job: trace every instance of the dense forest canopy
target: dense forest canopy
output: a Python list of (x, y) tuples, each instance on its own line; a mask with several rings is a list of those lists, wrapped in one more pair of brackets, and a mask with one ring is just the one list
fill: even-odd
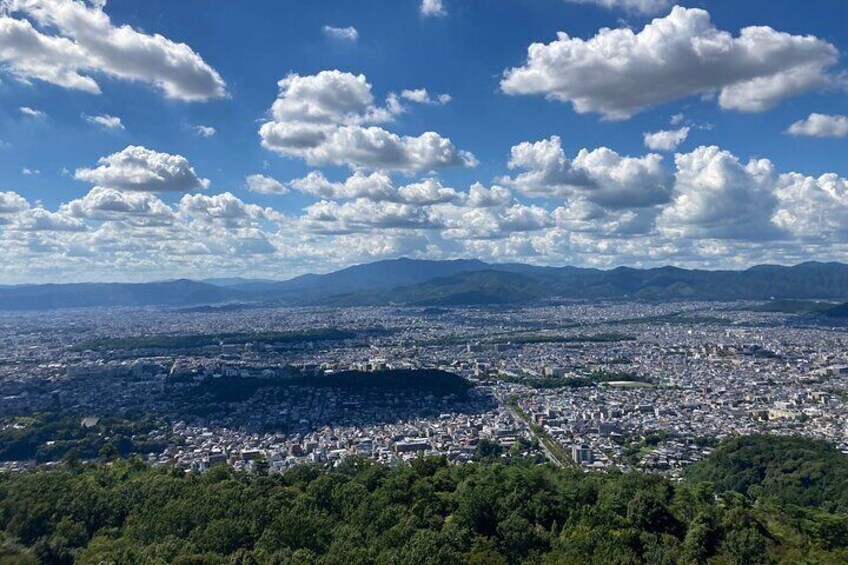
[[(676, 484), (660, 477), (636, 473), (585, 473), (488, 455), (476, 463), (456, 467), (439, 458), (426, 458), (393, 469), (352, 457), (331, 471), (302, 465), (280, 475), (237, 473), (222, 465), (200, 475), (173, 468), (151, 468), (134, 459), (83, 465), (69, 453), (60, 469), (0, 476), (0, 564), (52, 563), (317, 564), (403, 563), (408, 564), (587, 563), (610, 564), (666, 564), (848, 563), (848, 516), (841, 501), (828, 502), (829, 493), (845, 492), (846, 457), (829, 447), (805, 440), (754, 437), (728, 442), (712, 459), (693, 468), (690, 479)], [(740, 475), (746, 456), (757, 473)], [(777, 482), (777, 473), (793, 475)], [(800, 454), (806, 464), (795, 465)], [(759, 457), (771, 452), (769, 462)]]

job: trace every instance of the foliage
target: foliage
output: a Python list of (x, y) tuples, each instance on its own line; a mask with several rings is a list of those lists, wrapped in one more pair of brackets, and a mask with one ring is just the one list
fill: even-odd
[(81, 458), (90, 459), (100, 456), (108, 458), (139, 453), (161, 452), (168, 443), (164, 441), (148, 439), (146, 435), (158, 426), (154, 418), (146, 417), (131, 420), (117, 416), (99, 419), (97, 425), (90, 427), (81, 426), (81, 417), (62, 415), (55, 412), (44, 412), (25, 418), (10, 418), (0, 422), (0, 461), (33, 460), (40, 463), (60, 460), (69, 450), (76, 449)]
[[(394, 469), (352, 457), (330, 471), (301, 465), (281, 475), (251, 475), (220, 466), (198, 475), (171, 468), (149, 468), (137, 460), (118, 460), (110, 464), (80, 464), (55, 471), (38, 471), (0, 476), (0, 563), (78, 563), (331, 564), (390, 563), (429, 564), (582, 563), (733, 564), (784, 562), (839, 563), (848, 560), (848, 514), (827, 512), (817, 507), (782, 506), (771, 499), (753, 499), (732, 492), (716, 499), (710, 484), (690, 480), (674, 483), (657, 476), (634, 473), (599, 474), (487, 457), (480, 463), (450, 466), (444, 458), (423, 458)], [(830, 478), (827, 470), (808, 487), (823, 489)]]
[(224, 344), (241, 344), (250, 343), (266, 345), (293, 344), (315, 341), (337, 341), (354, 338), (354, 333), (334, 328), (319, 328), (306, 330), (254, 333), (231, 333), (184, 335), (157, 335), (99, 339), (78, 344), (73, 349), (82, 351), (87, 350), (102, 351), (148, 349), (179, 350), (188, 350)]
[(686, 475), (693, 480), (713, 482), (718, 492), (733, 491), (744, 494), (754, 499), (763, 499), (783, 505), (793, 505), (813, 507), (832, 512), (848, 512), (848, 458), (829, 443), (800, 438), (758, 435), (736, 438), (721, 445), (708, 460), (690, 466)]

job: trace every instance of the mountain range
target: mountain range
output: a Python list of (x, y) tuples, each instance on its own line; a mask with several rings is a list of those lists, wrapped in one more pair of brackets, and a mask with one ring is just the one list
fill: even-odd
[[(200, 281), (180, 280), (145, 283), (86, 283), (0, 286), (0, 310), (43, 310), (80, 307), (187, 307), (209, 305), (225, 305), (227, 309), (265, 305), (322, 305), (345, 306), (397, 304), (423, 306), (522, 304), (558, 299), (725, 300), (821, 300), (839, 302), (848, 301), (848, 264), (809, 262), (793, 266), (760, 265), (744, 270), (692, 270), (670, 267), (643, 269), (621, 267), (610, 270), (570, 267), (542, 267), (516, 263), (491, 264), (476, 260), (431, 261), (402, 258), (354, 266), (326, 274), (309, 274), (282, 281), (231, 278)], [(833, 316), (848, 316), (848, 307), (834, 309)]]

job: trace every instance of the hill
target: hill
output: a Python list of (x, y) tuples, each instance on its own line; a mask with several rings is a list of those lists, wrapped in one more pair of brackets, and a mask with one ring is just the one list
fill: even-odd
[(233, 288), (250, 291), (266, 299), (284, 299), (311, 302), (321, 301), (329, 297), (355, 292), (385, 290), (407, 285), (419, 284), (434, 278), (450, 276), (458, 273), (475, 271), (490, 268), (485, 262), (473, 260), (432, 261), (401, 258), (353, 266), (323, 275), (307, 274), (285, 281), (261, 285), (252, 284), (248, 286), (237, 285)]
[(846, 302), (824, 311), (824, 315), (829, 318), (835, 318), (837, 319), (848, 318), (848, 302)]
[(554, 298), (577, 299), (713, 300), (816, 299), (843, 299), (848, 296), (848, 266), (836, 263), (807, 263), (791, 267), (761, 266), (742, 271), (720, 271), (688, 270), (671, 267), (648, 269), (617, 268), (609, 271), (569, 268), (557, 269), (528, 267), (522, 271), (511, 267), (502, 271), (496, 265), (486, 270), (458, 273), (448, 277), (435, 278), (425, 282), (382, 291), (367, 290), (329, 298), (322, 302), (332, 304), (383, 304), (394, 303), (436, 306), (462, 304), (514, 304)]
[(717, 492), (736, 491), (753, 499), (767, 500), (783, 505), (793, 505), (819, 508), (831, 512), (848, 513), (848, 456), (840, 452), (831, 444), (792, 437), (762, 436), (750, 436), (730, 440), (721, 445), (710, 458), (689, 467), (685, 476), (691, 480), (714, 483)]
[[(148, 467), (139, 459), (115, 460), (107, 464), (82, 464), (70, 457), (58, 470), (0, 474), (0, 562), (22, 564), (171, 563), (188, 564), (336, 564), (399, 563), (420, 565), (533, 563), (592, 564), (624, 563), (691, 564), (844, 563), (848, 561), (848, 513), (826, 513), (814, 507), (765, 505), (736, 493), (714, 495), (710, 485), (689, 479), (679, 483), (641, 473), (587, 473), (537, 464), (514, 457), (507, 459), (484, 458), (476, 464), (451, 466), (442, 458), (423, 458), (393, 468), (352, 457), (331, 470), (301, 465), (282, 474), (266, 475), (261, 459), (256, 465), (257, 474), (237, 473), (222, 464), (203, 474), (185, 473), (177, 468)], [(739, 455), (733, 465), (761, 467), (759, 446), (749, 462), (745, 451), (731, 445), (721, 448)], [(819, 446), (805, 447), (806, 440), (798, 440), (798, 448), (820, 463), (830, 462)], [(780, 449), (768, 466), (778, 469), (796, 462), (791, 452)], [(828, 481), (828, 470), (822, 467), (820, 477), (810, 477), (814, 487)], [(721, 454), (707, 462), (722, 470), (728, 463)], [(765, 449), (765, 439), (753, 439)]]
[(236, 290), (223, 288), (213, 285), (187, 280), (145, 283), (93, 283), (30, 285), (5, 287), (0, 288), (0, 310), (47, 310), (61, 308), (111, 307), (180, 306), (215, 303), (244, 298), (244, 294)]
[[(812, 305), (814, 301), (842, 302), (848, 299), (848, 265), (837, 263), (805, 263), (791, 267), (764, 265), (741, 271), (688, 270), (670, 266), (647, 269), (620, 267), (608, 271), (570, 267), (542, 267), (518, 264), (489, 264), (475, 260), (431, 261), (402, 258), (359, 265), (322, 275), (310, 274), (279, 282), (259, 280), (211, 279), (215, 284), (184, 280), (141, 284), (83, 284), (14, 286), (0, 287), (0, 309), (12, 310), (115, 306), (163, 306), (179, 308), (218, 304), (240, 309), (256, 306), (297, 305), (343, 306), (393, 304), (429, 306), (486, 305), (522, 304), (554, 299), (731, 300), (769, 300), (779, 308), (799, 309), (800, 300)], [(218, 308), (193, 310), (197, 313), (223, 311)], [(826, 315), (842, 317), (838, 308)]]

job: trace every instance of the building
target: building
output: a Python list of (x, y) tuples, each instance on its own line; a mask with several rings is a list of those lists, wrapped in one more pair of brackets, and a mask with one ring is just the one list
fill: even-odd
[(572, 460), (579, 465), (586, 464), (592, 464), (594, 460), (592, 448), (588, 445), (583, 444), (579, 445), (572, 446)]

